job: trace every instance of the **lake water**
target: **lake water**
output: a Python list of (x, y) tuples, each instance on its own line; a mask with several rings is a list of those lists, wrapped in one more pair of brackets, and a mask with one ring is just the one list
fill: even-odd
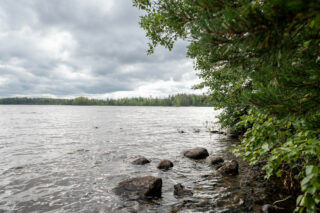
[[(122, 107), (100, 106), (14, 106), (0, 106), (0, 212), (228, 212), (232, 211), (239, 212), (243, 201), (239, 195), (242, 191), (236, 178), (226, 180), (204, 161), (195, 161), (184, 158), (181, 152), (186, 149), (199, 146), (207, 148), (210, 154), (231, 158), (228, 152), (232, 143), (236, 142), (223, 135), (208, 133), (207, 122), (213, 122), (218, 113), (211, 108), (205, 107)], [(124, 178), (152, 175), (163, 178), (163, 191), (161, 199), (152, 201), (132, 201), (124, 200), (115, 195), (112, 190)], [(181, 183), (194, 192), (192, 197), (175, 198), (173, 194), (173, 186), (177, 183)], [(158, 170), (155, 165), (162, 159), (169, 159), (174, 163), (174, 167), (166, 172)], [(130, 163), (140, 155), (151, 159), (152, 163), (142, 166), (134, 165)], [(193, 129), (200, 129), (200, 133), (195, 133)], [(182, 135), (179, 130), (186, 131)]]

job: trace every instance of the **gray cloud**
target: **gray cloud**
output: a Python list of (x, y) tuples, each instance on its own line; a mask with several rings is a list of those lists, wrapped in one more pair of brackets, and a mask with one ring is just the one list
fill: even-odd
[(17, 96), (38, 96), (49, 95), (59, 97), (69, 97), (83, 95), (102, 97), (165, 95), (177, 92), (188, 92), (192, 83), (197, 81), (190, 60), (185, 58), (186, 46), (185, 42), (178, 42), (173, 52), (161, 48), (157, 49), (155, 54), (150, 56), (146, 55), (147, 40), (138, 23), (141, 12), (133, 8), (131, 0), (62, 0), (48, 1), (38, 0), (23, 0), (19, 1), (0, 1), (0, 97)]

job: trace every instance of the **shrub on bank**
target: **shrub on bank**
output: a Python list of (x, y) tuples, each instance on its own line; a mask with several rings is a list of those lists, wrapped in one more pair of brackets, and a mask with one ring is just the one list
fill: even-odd
[(197, 1), (187, 0), (133, 0), (134, 5), (145, 11), (145, 15), (141, 17), (140, 26), (146, 30), (146, 35), (150, 40), (150, 54), (158, 44), (171, 49), (179, 38), (189, 42), (187, 55), (195, 61), (195, 68), (199, 71), (198, 75), (203, 81), (195, 88), (208, 88), (210, 97), (216, 108), (224, 109), (219, 119), (223, 127), (228, 127), (239, 132), (245, 132), (241, 145), (234, 150), (236, 154), (241, 156), (253, 164), (263, 160), (266, 164), (265, 169), (268, 177), (273, 174), (282, 177), (288, 187), (296, 181), (300, 181), (300, 195), (297, 199), (297, 211), (317, 212), (320, 207), (320, 124), (320, 2), (309, 0), (276, 0), (260, 1), (244, 0), (240, 1), (228, 0), (201, 0)]

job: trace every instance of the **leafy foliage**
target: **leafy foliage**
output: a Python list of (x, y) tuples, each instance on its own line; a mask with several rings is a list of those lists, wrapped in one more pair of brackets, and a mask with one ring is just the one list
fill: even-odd
[(302, 194), (297, 198), (297, 211), (316, 212), (320, 202), (320, 175), (319, 171), (320, 163), (320, 62), (320, 0), (258, 0), (254, 1), (248, 0), (237, 1), (227, 0), (133, 0), (135, 6), (147, 12), (141, 19), (141, 27), (146, 30), (146, 35), (150, 40), (149, 53), (153, 52), (155, 47), (160, 44), (172, 50), (175, 40), (182, 39), (189, 42), (187, 55), (195, 60), (195, 67), (199, 72), (199, 77), (204, 81), (195, 88), (207, 87), (215, 107), (225, 110), (220, 118), (221, 126), (231, 128), (240, 132), (246, 131), (242, 144), (234, 151), (252, 163), (262, 160), (266, 161), (265, 169), (268, 177), (273, 173), (284, 178), (293, 176), (301, 182), (300, 190)]

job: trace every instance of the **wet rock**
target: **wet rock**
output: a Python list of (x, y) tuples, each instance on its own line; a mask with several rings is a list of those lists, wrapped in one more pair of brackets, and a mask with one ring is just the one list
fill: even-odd
[(261, 209), (263, 213), (282, 213), (289, 212), (284, 209), (273, 205), (267, 204), (265, 205), (263, 205)]
[(184, 156), (189, 158), (196, 159), (203, 159), (207, 157), (208, 155), (209, 157), (209, 153), (208, 152), (205, 148), (197, 147), (196, 148), (190, 149), (183, 152)]
[(222, 131), (214, 130), (210, 130), (208, 131), (212, 134), (226, 134)]
[(184, 196), (192, 196), (193, 194), (194, 193), (190, 190), (184, 189), (184, 186), (182, 184), (178, 183), (179, 184), (174, 185), (174, 195), (177, 196), (181, 197)]
[(89, 152), (89, 150), (85, 149), (79, 149), (74, 152), (77, 152), (84, 153), (85, 152)]
[(149, 161), (148, 159), (144, 157), (141, 157), (131, 162), (132, 164), (137, 165), (144, 165), (150, 163), (150, 159)]
[(165, 170), (169, 170), (172, 166), (173, 168), (173, 164), (170, 160), (164, 159), (166, 160), (161, 160), (157, 166), (158, 169)]
[(177, 184), (173, 186), (174, 188), (173, 194), (176, 196), (180, 197), (185, 196), (192, 196), (193, 194), (194, 193), (190, 190), (186, 189), (184, 189), (184, 186), (180, 183)]
[(160, 178), (155, 177), (151, 176), (146, 176), (142, 177), (137, 177), (124, 180), (118, 184), (118, 185), (114, 190), (115, 194), (129, 199), (143, 199), (157, 197), (161, 197), (162, 183), (162, 179)]
[(16, 167), (11, 168), (15, 170), (20, 170), (24, 168), (23, 166), (18, 166)]
[(199, 207), (205, 207), (210, 205), (210, 203), (209, 199), (205, 199), (207, 200), (200, 201), (197, 205)]
[(227, 136), (233, 138), (238, 138), (239, 137), (239, 133), (231, 129), (228, 129), (226, 133)]
[(193, 129), (193, 133), (200, 133), (200, 129)]
[(210, 165), (215, 165), (220, 164), (224, 162), (224, 159), (222, 157), (214, 156), (210, 156), (208, 159), (209, 166)]
[(85, 149), (80, 149), (76, 150), (72, 152), (68, 152), (67, 154), (71, 154), (84, 153), (89, 152), (89, 150)]
[(226, 163), (218, 169), (219, 172), (226, 175), (236, 175), (240, 172), (238, 171), (239, 169), (239, 165), (237, 161), (233, 160), (230, 162), (228, 162)]
[(178, 130), (178, 133), (182, 134), (185, 133), (187, 133), (183, 130)]
[(95, 161), (95, 163), (93, 164), (97, 165), (101, 165), (102, 163), (102, 161)]

